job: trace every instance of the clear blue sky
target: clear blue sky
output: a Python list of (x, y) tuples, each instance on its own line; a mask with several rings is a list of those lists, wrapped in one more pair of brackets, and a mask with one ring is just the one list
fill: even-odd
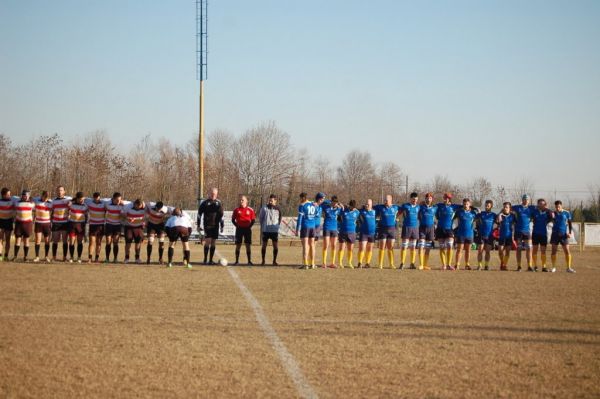
[[(529, 177), (540, 188), (575, 190), (599, 182), (600, 116), (600, 1), (440, 1), (418, 2), (390, 1), (251, 1), (215, 0), (209, 3), (209, 68), (206, 89), (207, 132), (220, 127), (238, 133), (262, 120), (273, 119), (291, 135), (294, 143), (338, 163), (347, 151), (357, 148), (370, 151), (379, 160), (395, 160), (415, 180), (427, 181), (432, 174), (445, 174), (459, 184), (481, 174), (496, 184), (512, 185), (522, 175)], [(1, 0), (0, 5), (0, 131), (21, 143), (36, 135), (57, 132), (67, 138), (103, 128), (128, 150), (145, 133), (187, 141), (197, 129), (197, 83), (195, 79), (195, 1), (37, 1)]]

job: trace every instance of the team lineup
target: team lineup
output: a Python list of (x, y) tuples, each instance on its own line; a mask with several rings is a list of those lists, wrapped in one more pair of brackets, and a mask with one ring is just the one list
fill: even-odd
[[(394, 205), (392, 195), (387, 195), (384, 203), (375, 205), (370, 198), (359, 210), (354, 199), (343, 205), (334, 194), (329, 200), (324, 193), (317, 193), (313, 201), (309, 201), (306, 193), (301, 193), (296, 230), (302, 244), (302, 268), (316, 268), (316, 242), (322, 237), (322, 268), (354, 268), (354, 245), (358, 241), (357, 268), (383, 267), (386, 256), (388, 268), (430, 270), (429, 261), (431, 250), (437, 240), (442, 270), (459, 270), (464, 256), (464, 269), (471, 270), (471, 247), (477, 250), (477, 270), (490, 270), (491, 251), (497, 248), (501, 271), (508, 270), (511, 249), (516, 249), (516, 270), (521, 271), (524, 254), (528, 271), (555, 272), (559, 246), (563, 249), (567, 272), (574, 273), (569, 244), (573, 232), (571, 212), (563, 209), (561, 201), (556, 201), (554, 210), (548, 209), (545, 199), (539, 199), (536, 206), (530, 204), (530, 197), (524, 194), (520, 205), (504, 202), (500, 213), (493, 212), (493, 202), (487, 199), (484, 210), (473, 207), (466, 197), (461, 204), (452, 204), (452, 193), (444, 193), (442, 203), (434, 204), (433, 194), (428, 192), (420, 203), (418, 193), (412, 193), (408, 203)], [(88, 262), (99, 262), (104, 238), (104, 263), (118, 263), (119, 243), (122, 232), (125, 239), (124, 263), (130, 263), (131, 246), (134, 248), (134, 262), (141, 263), (141, 244), (146, 239), (146, 263), (150, 264), (155, 241), (158, 241), (158, 262), (162, 265), (167, 238), (167, 266), (171, 268), (177, 240), (182, 241), (184, 266), (191, 268), (189, 241), (193, 226), (191, 218), (179, 208), (166, 206), (160, 201), (146, 203), (140, 199), (126, 202), (118, 191), (109, 198), (103, 198), (96, 192), (88, 199), (79, 191), (74, 198), (65, 195), (64, 187), (58, 186), (53, 200), (46, 190), (33, 199), (29, 190), (23, 190), (20, 197), (13, 197), (8, 187), (1, 190), (0, 207), (0, 259), (8, 260), (12, 233), (15, 237), (13, 261), (17, 259), (23, 245), (23, 260), (28, 261), (30, 236), (34, 238), (35, 254), (34, 262), (39, 262), (42, 242), (45, 250), (45, 262), (57, 261), (58, 247), (62, 243), (62, 261), (81, 263), (86, 230), (88, 241)], [(204, 264), (215, 264), (216, 242), (224, 227), (224, 207), (218, 196), (218, 189), (214, 188), (198, 208), (197, 229), (203, 233)], [(273, 193), (258, 214), (262, 241), (261, 251), (262, 265), (266, 264), (267, 243), (272, 242), (272, 264), (277, 265), (279, 230), (283, 216)], [(244, 244), (248, 265), (253, 265), (251, 252), (252, 230), (257, 217), (243, 194), (232, 214), (232, 223), (235, 227), (235, 265), (239, 264), (241, 248)], [(394, 249), (400, 221), (400, 264), (396, 267)], [(547, 264), (547, 243), (551, 244), (551, 268)], [(378, 247), (377, 262), (373, 264), (373, 252), (376, 242)], [(553, 226), (549, 241), (547, 231), (549, 223)]]

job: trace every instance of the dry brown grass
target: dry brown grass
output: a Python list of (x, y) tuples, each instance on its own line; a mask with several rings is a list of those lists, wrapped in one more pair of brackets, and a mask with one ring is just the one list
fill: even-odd
[[(575, 252), (576, 275), (556, 274), (528, 273), (361, 270), (327, 270), (303, 271), (290, 267), (236, 268), (243, 281), (262, 305), (268, 318), (320, 397), (600, 397), (600, 250), (587, 250), (582, 254)], [(131, 396), (173, 397), (178, 396), (229, 397), (233, 396), (292, 397), (298, 393), (259, 327), (254, 314), (224, 268), (195, 266), (191, 271), (177, 267), (171, 270), (156, 266), (46, 265), (0, 263), (0, 397)], [(299, 248), (282, 246), (281, 263), (297, 263)], [(231, 262), (233, 247), (221, 245), (220, 250)], [(200, 248), (193, 245), (193, 259), (200, 259)], [(254, 261), (260, 260), (258, 247), (254, 247)]]

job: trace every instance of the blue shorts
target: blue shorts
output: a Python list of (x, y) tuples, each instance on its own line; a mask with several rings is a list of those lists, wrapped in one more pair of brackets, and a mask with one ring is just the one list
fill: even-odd
[(350, 233), (340, 232), (338, 237), (338, 241), (341, 243), (349, 243), (353, 244), (355, 242), (356, 238), (356, 234), (354, 233)]
[(315, 228), (312, 228), (302, 227), (300, 231), (300, 238), (315, 238), (316, 236), (316, 232)]
[(484, 237), (477, 235), (475, 237), (475, 243), (479, 245), (488, 245), (493, 246), (494, 242), (494, 239), (492, 235)]
[(434, 226), (420, 226), (419, 229), (419, 239), (429, 241), (434, 241), (435, 239), (435, 230)]
[(446, 229), (439, 227), (438, 227), (435, 232), (435, 235), (437, 239), (443, 239), (454, 238), (454, 231), (451, 229)]
[(409, 227), (403, 226), (402, 229), (401, 236), (403, 240), (418, 240), (419, 238), (419, 228), (417, 227)]
[(396, 236), (396, 227), (391, 226), (393, 227), (381, 227), (378, 234), (378, 240), (395, 240)]
[(527, 241), (532, 239), (532, 236), (530, 232), (521, 232), (517, 231), (516, 233), (515, 231), (514, 237), (517, 242), (523, 240)]
[(548, 242), (548, 239), (547, 234), (535, 234), (535, 232), (532, 236), (532, 241), (533, 245), (538, 245), (547, 246)]
[(507, 246), (512, 247), (513, 243), (513, 239), (512, 237), (509, 237), (505, 238), (500, 238), (498, 241), (498, 245), (501, 246)]
[(338, 231), (337, 229), (333, 230), (329, 230), (325, 229), (324, 231), (323, 229), (323, 237), (325, 238), (329, 237), (333, 237), (334, 238), (338, 236)]
[(362, 233), (362, 231), (359, 235), (359, 241), (361, 242), (365, 242), (373, 243), (375, 240), (375, 234), (370, 234)]
[(474, 239), (474, 237), (472, 236), (464, 236), (458, 235), (456, 238), (456, 242), (459, 244), (469, 244), (473, 243)]
[(568, 245), (569, 243), (569, 239), (566, 234), (567, 233), (563, 234), (556, 232), (552, 232), (550, 242), (553, 245)]

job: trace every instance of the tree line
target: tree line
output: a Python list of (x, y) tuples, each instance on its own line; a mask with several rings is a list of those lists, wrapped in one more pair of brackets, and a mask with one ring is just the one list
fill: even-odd
[[(376, 202), (381, 202), (386, 194), (392, 194), (398, 202), (407, 200), (410, 192), (432, 192), (439, 199), (444, 192), (453, 192), (457, 201), (468, 196), (475, 206), (481, 206), (486, 199), (492, 199), (498, 204), (507, 201), (518, 201), (522, 193), (529, 193), (535, 200), (535, 186), (527, 179), (522, 179), (513, 187), (495, 186), (485, 177), (479, 176), (463, 184), (456, 184), (445, 175), (434, 175), (430, 181), (420, 182), (410, 179), (396, 162), (375, 163), (371, 154), (365, 151), (354, 150), (347, 152), (338, 166), (322, 156), (311, 157), (307, 150), (295, 148), (289, 135), (273, 121), (264, 121), (248, 129), (239, 136), (222, 129), (213, 130), (206, 138), (205, 171), (205, 190), (215, 187), (219, 188), (219, 195), (227, 209), (236, 208), (239, 194), (247, 194), (252, 207), (257, 207), (266, 202), (271, 193), (277, 194), (284, 214), (295, 216), (299, 193), (304, 191), (312, 195), (318, 191), (338, 195), (341, 201), (357, 200), (359, 204), (371, 198)], [(36, 195), (43, 190), (53, 190), (58, 185), (64, 185), (68, 193), (83, 191), (87, 196), (96, 191), (107, 197), (117, 190), (129, 199), (161, 200), (168, 204), (194, 210), (197, 206), (198, 166), (198, 143), (195, 137), (183, 142), (178, 139), (175, 144), (165, 137), (154, 141), (150, 135), (143, 137), (129, 152), (117, 147), (105, 131), (96, 131), (67, 142), (58, 134), (39, 136), (24, 144), (16, 144), (6, 135), (0, 133), (0, 181), (16, 193), (27, 187)], [(570, 202), (568, 198), (561, 198), (574, 213), (577, 221), (600, 222), (600, 186), (590, 190), (590, 199), (584, 202)], [(550, 203), (555, 198), (546, 198)]]

